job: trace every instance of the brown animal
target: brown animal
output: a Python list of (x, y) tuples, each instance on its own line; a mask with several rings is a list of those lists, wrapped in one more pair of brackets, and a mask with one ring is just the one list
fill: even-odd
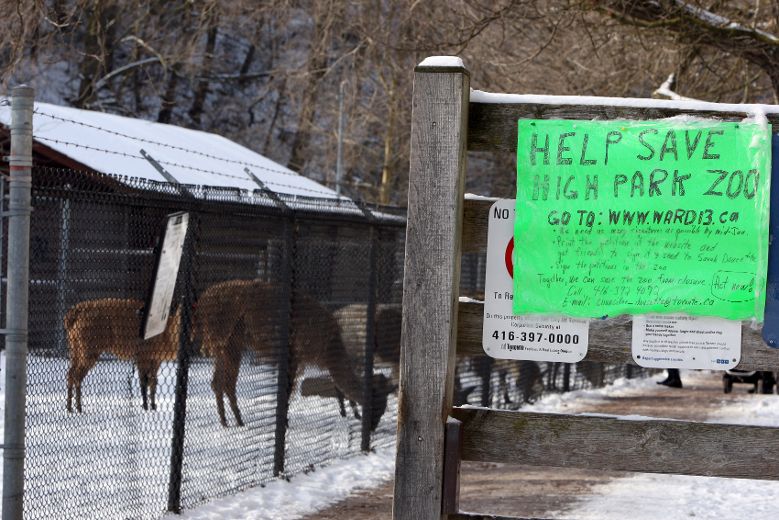
[[(274, 358), (278, 352), (279, 339), (283, 336), (282, 325), (288, 319), (286, 302), (289, 297), (280, 286), (256, 280), (233, 280), (215, 284), (204, 291), (198, 299), (193, 322), (194, 336), (201, 340), (201, 349), (204, 354), (214, 358), (214, 372), (212, 387), (216, 397), (217, 409), (221, 423), (227, 427), (223, 399), (226, 395), (238, 426), (244, 425), (237, 402), (236, 385), (240, 364), (242, 347), (246, 345), (261, 357)], [(297, 290), (292, 296), (290, 351), (288, 356), (289, 370), (287, 397), (291, 394), (297, 377), (305, 366), (319, 366), (328, 370), (336, 388), (349, 399), (365, 406), (362, 381), (355, 373), (343, 342), (338, 324), (332, 314), (317, 301)], [(373, 410), (371, 428), (375, 429), (386, 408), (388, 394), (395, 390), (383, 374), (373, 375), (373, 393), (369, 405)]]
[[(387, 366), (391, 369), (393, 384), (397, 385), (399, 381), (400, 337), (402, 314), (399, 304), (385, 304), (379, 303), (375, 309), (373, 351), (375, 364)], [(333, 314), (341, 329), (345, 347), (353, 362), (361, 363), (365, 352), (367, 327), (367, 316), (368, 306), (364, 304), (351, 304), (337, 309)], [(340, 414), (345, 417), (344, 395), (336, 389), (336, 396), (339, 401)], [(349, 401), (350, 405), (356, 418), (361, 418), (354, 401)]]
[(152, 411), (156, 409), (157, 372), (162, 362), (176, 359), (178, 348), (181, 313), (177, 309), (173, 320), (162, 334), (144, 341), (140, 337), (143, 301), (131, 299), (106, 298), (80, 302), (69, 309), (64, 320), (70, 347), (70, 364), (67, 375), (67, 410), (72, 413), (72, 401), (74, 388), (77, 412), (82, 412), (81, 393), (82, 381), (95, 364), (102, 353), (109, 353), (121, 359), (134, 361), (138, 371), (144, 410), (148, 410), (147, 389), (149, 393)]

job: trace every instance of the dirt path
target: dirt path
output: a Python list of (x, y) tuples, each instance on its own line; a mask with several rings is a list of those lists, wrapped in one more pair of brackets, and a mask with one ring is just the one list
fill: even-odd
[[(593, 486), (626, 475), (626, 473), (465, 462), (462, 467), (460, 502), (461, 510), (466, 511), (529, 517), (544, 517), (553, 512), (567, 510), (581, 497), (588, 494)], [(749, 386), (737, 385), (731, 395), (722, 394), (721, 375), (713, 373), (692, 372), (683, 375), (684, 389), (674, 389), (658, 386), (640, 391), (632, 390), (618, 397), (604, 396), (594, 399), (580, 399), (568, 405), (572, 413), (588, 412), (621, 415), (627, 414), (688, 420), (704, 420), (708, 412), (747, 392)], [(389, 482), (381, 487), (359, 492), (345, 500), (313, 515), (307, 516), (304, 520), (383, 520), (391, 517), (393, 483)]]

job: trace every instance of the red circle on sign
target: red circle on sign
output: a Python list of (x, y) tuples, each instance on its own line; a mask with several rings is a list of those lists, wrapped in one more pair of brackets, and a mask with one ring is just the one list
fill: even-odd
[(505, 262), (508, 273), (513, 279), (513, 258), (514, 242), (514, 238), (512, 237), (507, 246), (505, 253)]

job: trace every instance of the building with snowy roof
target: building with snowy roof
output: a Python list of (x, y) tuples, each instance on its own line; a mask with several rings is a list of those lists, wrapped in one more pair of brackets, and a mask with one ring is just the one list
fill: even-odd
[[(371, 211), (336, 192), (222, 136), (148, 121), (36, 102), (33, 120), (33, 175), (31, 233), (31, 325), (30, 348), (63, 354), (68, 346), (62, 325), (66, 311), (80, 301), (102, 298), (130, 298), (145, 301), (154, 275), (155, 255), (168, 216), (179, 211), (190, 211), (193, 279), (184, 280), (179, 272), (179, 284), (193, 284), (195, 296), (212, 284), (235, 279), (260, 279), (279, 284), (293, 284), (331, 308), (366, 301), (368, 289), (399, 299), (405, 218), (402, 212)], [(10, 106), (0, 106), (0, 147), (8, 150)], [(383, 273), (372, 290), (369, 273), (379, 267), (370, 264), (372, 247), (381, 248)]]
[[(123, 116), (36, 102), (33, 123), (34, 152), (37, 165), (59, 166), (121, 177), (137, 178), (152, 181), (237, 189), (251, 191), (264, 187), (283, 196), (315, 197), (335, 200), (339, 198), (334, 191), (283, 166), (254, 151), (217, 134)], [(0, 139), (7, 140), (11, 116), (10, 106), (3, 104), (0, 108)], [(260, 187), (254, 178), (262, 182)]]

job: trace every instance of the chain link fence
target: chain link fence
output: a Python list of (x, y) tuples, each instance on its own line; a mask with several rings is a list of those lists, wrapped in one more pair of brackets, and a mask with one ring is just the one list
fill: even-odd
[[(404, 210), (305, 197), (286, 197), (269, 192), (175, 185), (69, 169), (37, 167), (33, 173), (25, 518), (158, 518), (167, 510), (178, 511), (282, 477), (295, 475), (327, 462), (395, 443), (405, 229)], [(638, 371), (589, 363), (570, 365), (504, 361), (477, 357), (457, 360), (456, 402), (515, 409), (547, 392), (598, 386)], [(189, 230), (166, 333), (147, 341), (140, 340), (143, 311), (154, 275), (156, 256), (167, 215), (180, 211), (190, 212)], [(479, 297), (484, 291), (484, 255), (463, 256), (462, 294)]]

